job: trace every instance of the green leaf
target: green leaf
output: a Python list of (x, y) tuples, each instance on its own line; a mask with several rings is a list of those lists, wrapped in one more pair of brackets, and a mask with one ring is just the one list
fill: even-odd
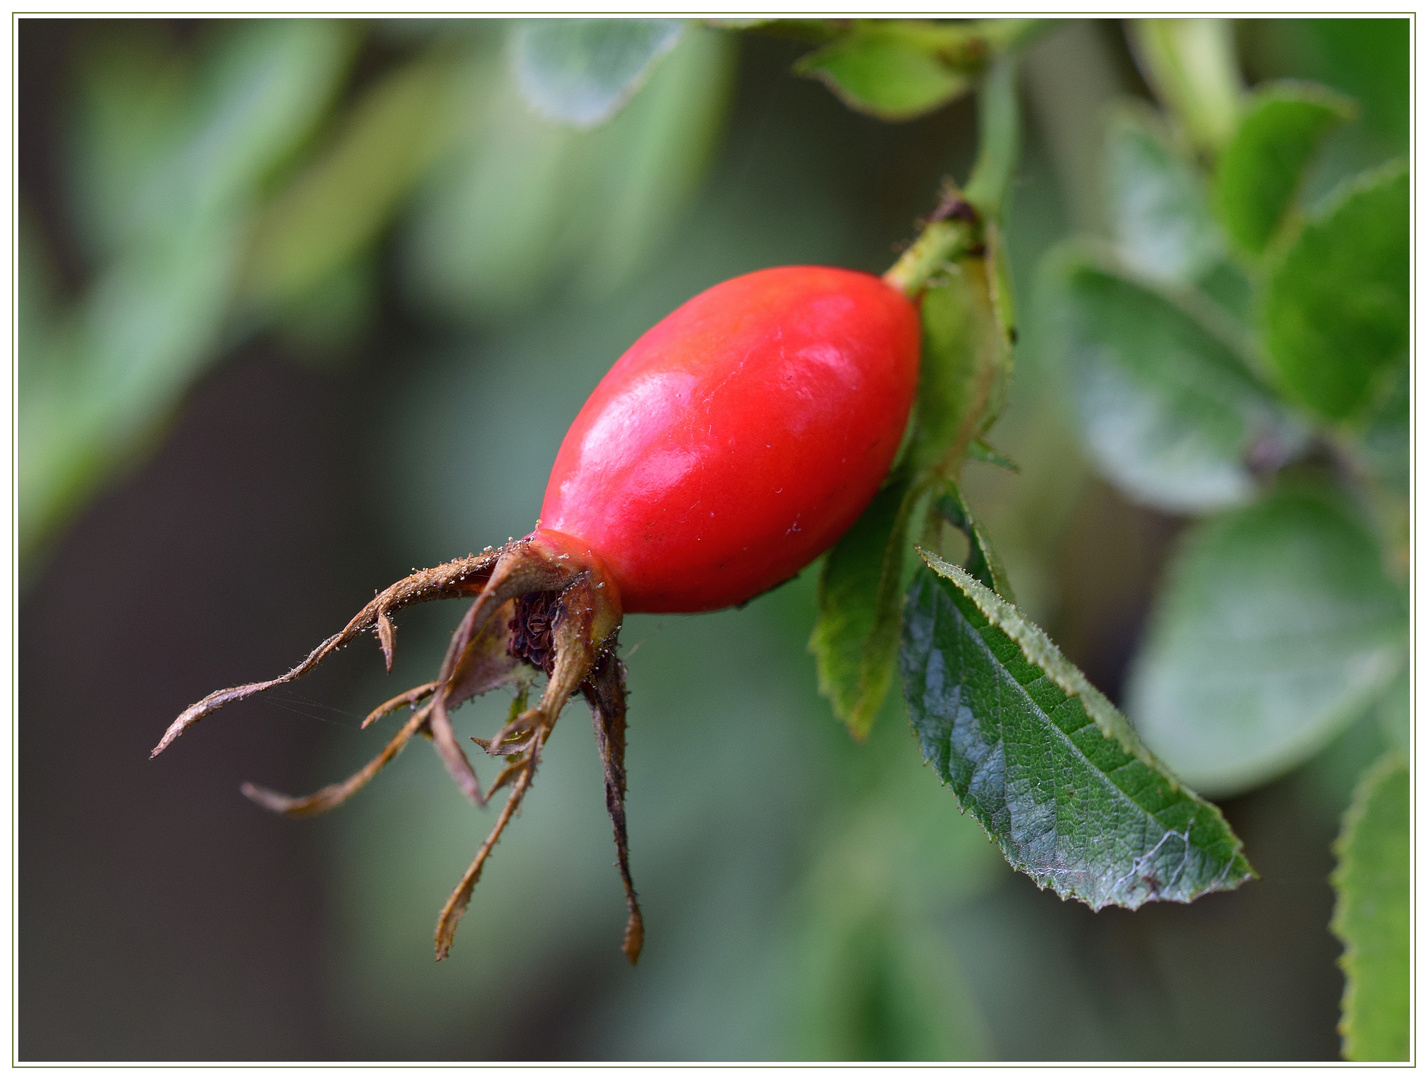
[(955, 482), (947, 480), (945, 493), (935, 502), (935, 512), (949, 523), (964, 533), (968, 540), (969, 552), (965, 569), (982, 584), (1013, 604), (1015, 599), (1004, 568), (989, 544)]
[(927, 761), (1000, 847), (1011, 865), (1062, 897), (1078, 899), (1097, 910), (1110, 904), (1134, 909), (1151, 900), (1189, 901), (1208, 892), (1233, 889), (1254, 874), (1219, 810), (1182, 786), (1139, 742), (1129, 724), (1031, 622), (960, 568), (924, 553), (929, 569), (918, 570), (908, 594), (901, 665), (907, 707)]
[(822, 48), (799, 59), (793, 68), (798, 74), (818, 78), (850, 107), (889, 121), (908, 120), (944, 106), (964, 94), (972, 85), (971, 73), (946, 64), (922, 34), (909, 33), (905, 25), (890, 21), (860, 22), (851, 32)]
[(321, 120), (337, 90), (355, 47), (352, 31), (339, 20), (272, 19), (241, 23), (219, 43), (202, 69), (192, 93), (192, 126), (171, 158), (147, 177), (138, 212), (151, 228), (160, 231), (173, 224), (178, 207), (202, 213), (249, 207), (256, 187), (282, 165)]
[(1223, 250), (1218, 228), (1210, 213), (1198, 174), (1158, 128), (1155, 120), (1139, 109), (1121, 109), (1110, 122), (1107, 145), (1109, 206), (1117, 251), (1129, 268), (1157, 280), (1178, 283), (1192, 283), (1215, 264)]
[(582, 275), (589, 291), (599, 293), (635, 273), (658, 245), (667, 243), (682, 210), (694, 196), (713, 159), (733, 85), (734, 43), (729, 35), (693, 27), (683, 35), (668, 64), (653, 77), (647, 90), (609, 128), (608, 137), (593, 145), (588, 176), (592, 206), (583, 212), (591, 219), (589, 249), (596, 257)]
[(919, 383), (912, 433), (904, 460), (912, 472), (939, 463), (959, 441), (964, 445), (987, 430), (999, 414), (1011, 368), (1011, 353), (992, 302), (985, 260), (965, 257), (944, 276), (934, 279), (921, 297), (922, 349)]
[(1378, 701), (1375, 711), (1379, 726), (1390, 746), (1397, 748), (1404, 755), (1409, 754), (1412, 723), (1411, 680), (1412, 665), (1405, 656), (1399, 673)]
[(901, 626), (900, 604), (911, 523), (925, 490), (902, 478), (884, 487), (859, 519), (827, 555), (820, 578), (818, 594), (819, 614), (809, 645), (816, 658), (820, 691), (829, 699), (836, 714), (859, 740), (867, 735), (891, 684)]
[(1278, 465), (1296, 454), (1304, 441), (1304, 431), (1253, 376), (1230, 341), (1232, 332), (1215, 324), (1213, 310), (1205, 303), (1186, 310), (1191, 297), (1167, 293), (1129, 279), (1091, 255), (1070, 251), (1050, 261), (1048, 277), (1059, 324), (1053, 347), (1062, 351), (1085, 442), (1102, 472), (1134, 499), (1173, 512), (1205, 512), (1251, 499), (1257, 486), (1250, 462)]
[(514, 30), (511, 47), (516, 79), (524, 97), (535, 110), (548, 118), (588, 129), (614, 116), (641, 87), (655, 65), (676, 45), (686, 25), (679, 19), (543, 19), (520, 22)]
[(1398, 364), (1390, 383), (1386, 383), (1383, 402), (1367, 417), (1355, 446), (1368, 469), (1385, 483), (1389, 489), (1402, 499), (1407, 500), (1410, 493), (1411, 380), (1410, 367), (1406, 354)]
[(1232, 138), (1219, 159), (1214, 180), (1216, 207), (1228, 233), (1247, 253), (1261, 254), (1281, 225), (1300, 187), (1309, 161), (1325, 136), (1335, 127), (1352, 117), (1354, 110), (1352, 102), (1327, 88), (1307, 83), (1280, 82), (1258, 88), (1249, 100)]
[[(984, 233), (986, 249), (987, 278), (990, 305), (1000, 333), (1009, 350), (1016, 345), (1018, 335), (1015, 299), (1012, 284), (1012, 276), (1003, 231), (994, 219), (984, 222)], [(1006, 359), (1010, 363), (1009, 352)]]
[(1297, 400), (1328, 420), (1344, 420), (1373, 402), (1379, 381), (1400, 361), (1409, 344), (1409, 178), (1405, 162), (1357, 178), (1340, 190), (1327, 208), (1310, 219), (1270, 272), (1262, 312), (1263, 333), (1270, 358), (1283, 387)]
[(1146, 742), (1190, 784), (1217, 795), (1240, 792), (1267, 781), (1307, 760), (1379, 696), (1402, 662), (1407, 632), (1406, 606), (1400, 589), (1384, 574), (1378, 542), (1334, 492), (1314, 485), (1285, 485), (1256, 504), (1203, 523), (1186, 537), (1171, 565), (1151, 619), (1149, 633), (1129, 675), (1128, 710)]
[(1334, 847), (1339, 862), (1332, 877), (1337, 896), (1331, 928), (1346, 947), (1339, 961), (1346, 978), (1340, 1026), (1344, 1058), (1355, 1061), (1404, 1061), (1410, 1056), (1410, 776), (1406, 760), (1392, 752), (1364, 776), (1344, 817), (1341, 833)]
[(1297, 19), (1278, 21), (1274, 27), (1297, 58), (1296, 69), (1313, 79), (1337, 88), (1362, 104), (1364, 125), (1395, 154), (1409, 150), (1411, 107), (1413, 99), (1413, 25), (1409, 18), (1359, 18)]

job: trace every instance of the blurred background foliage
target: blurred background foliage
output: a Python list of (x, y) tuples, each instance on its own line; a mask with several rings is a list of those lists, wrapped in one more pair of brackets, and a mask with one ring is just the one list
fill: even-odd
[[(299, 690), (230, 710), (153, 766), (143, 756), (173, 714), (208, 690), (281, 670), (395, 576), (529, 531), (563, 429), (609, 364), (647, 327), (703, 287), (775, 263), (831, 263), (881, 272), (932, 205), (941, 176), (964, 178), (976, 147), (975, 112), (966, 98), (897, 124), (853, 112), (814, 79), (833, 62), (816, 26), (735, 28), (653, 20), (632, 54), (573, 87), (542, 76), (565, 41), (548, 24), (493, 21), (22, 21), (20, 25), (19, 530), (21, 556), (19, 1053), (23, 1058), (1288, 1059), (1336, 1057), (1338, 994), (1327, 850), (1354, 779), (1383, 741), (1380, 703), (1288, 778), (1223, 804), (1263, 880), (1191, 906), (1091, 913), (1016, 877), (925, 767), (894, 700), (867, 744), (854, 745), (818, 696), (807, 639), (815, 607), (813, 571), (742, 609), (693, 618), (632, 616), (623, 634), (631, 687), (629, 827), (649, 938), (635, 971), (617, 951), (623, 917), (592, 735), (577, 709), (557, 728), (537, 790), (486, 872), (451, 959), (431, 964), (433, 917), (486, 827), (419, 747), (340, 813), (308, 823), (271, 820), (236, 793), (242, 779), (305, 791), (346, 773), (375, 750), (359, 719), (390, 691), (375, 656), (352, 652)], [(1068, 233), (1099, 235), (1163, 268), (1164, 252), (1118, 233), (1107, 212), (1106, 133), (1132, 131), (1151, 96), (1118, 21), (1054, 23), (1024, 55), (1026, 141), (1005, 229), (1024, 322), (1008, 409), (990, 437), (1021, 474), (972, 463), (964, 484), (1028, 614), (1117, 702), (1163, 565), (1187, 518), (1204, 505), (1138, 505), (1100, 478), (1087, 457), (1035, 269)], [(1327, 136), (1303, 194), (1311, 206), (1340, 181), (1408, 149), (1408, 20), (1264, 20), (1228, 25), (1244, 83), (1311, 78), (1357, 101), (1358, 113)], [(451, 608), (406, 615), (393, 685), (426, 679), (458, 614)], [(1174, 250), (1170, 274), (1212, 267), (1218, 251)], [(491, 726), (504, 701), (468, 705), (462, 728)], [(1112, 152), (1155, 156), (1156, 143), (1128, 139)]]

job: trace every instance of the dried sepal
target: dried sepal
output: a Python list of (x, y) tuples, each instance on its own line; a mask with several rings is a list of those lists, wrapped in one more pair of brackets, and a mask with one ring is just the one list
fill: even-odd
[(426, 706), (414, 714), (389, 742), (380, 754), (360, 770), (344, 781), (327, 786), (306, 797), (290, 797), (250, 783), (242, 784), (241, 792), (256, 803), (274, 812), (292, 816), (307, 816), (331, 809), (344, 802), (359, 790), (402, 750), (411, 737), (426, 723), (431, 706)]
[[(414, 573), (382, 591), (353, 618), (343, 630), (324, 641), (293, 669), (276, 679), (247, 684), (214, 692), (188, 708), (172, 723), (151, 753), (151, 759), (161, 753), (187, 729), (204, 717), (231, 703), (295, 680), (311, 671), (329, 655), (356, 639), (358, 635), (377, 627), (379, 618), (386, 618), (390, 627), (390, 613), (416, 603), (479, 593), (504, 550), (487, 549), (479, 555), (473, 555)], [(390, 644), (394, 648), (394, 630)]]
[(515, 785), (495, 824), (440, 912), (435, 933), (435, 953), (438, 961), (446, 958), (452, 946), (457, 925), (468, 908), (472, 892), (487, 859), (530, 786), (538, 760), (539, 743), (531, 746), (526, 757), (514, 768), (517, 776)]
[(430, 682), (410, 689), (388, 700), (368, 714), (361, 724), (363, 730), (376, 721), (405, 706), (409, 706), (428, 697), (437, 687), (437, 682)]
[(379, 610), (376, 619), (376, 631), (383, 654), (387, 674), (391, 673), (394, 661), (395, 641), (395, 627), (386, 612)]
[[(317, 813), (340, 805), (373, 778), (418, 733), (433, 740), (448, 771), (470, 800), (480, 806), (505, 787), (511, 790), (496, 823), (441, 912), (436, 935), (437, 959), (446, 956), (481, 869), (530, 787), (545, 744), (564, 705), (579, 691), (590, 702), (605, 773), (606, 801), (614, 829), (620, 871), (630, 911), (623, 947), (632, 964), (639, 956), (644, 929), (630, 874), (624, 810), (625, 672), (615, 653), (621, 614), (618, 592), (600, 560), (586, 546), (560, 534), (540, 530), (520, 541), (411, 575), (379, 594), (341, 632), (326, 640), (295, 668), (279, 678), (218, 691), (187, 709), (171, 726), (153, 753), (158, 754), (193, 723), (224, 705), (296, 679), (366, 630), (376, 633), (389, 671), (396, 638), (390, 613), (424, 600), (475, 595), (475, 600), (453, 634), (438, 677), (387, 700), (365, 718), (363, 728), (405, 706), (415, 711), (378, 756), (353, 776), (299, 799), (247, 783), (243, 794), (268, 809), (295, 817)], [(453, 731), (449, 712), (470, 698), (514, 681), (519, 688), (506, 723), (490, 740), (473, 739), (488, 755), (505, 758), (505, 764), (486, 794)], [(522, 667), (546, 672), (549, 678), (537, 705), (527, 708), (529, 678)]]
[(624, 765), (626, 722), (625, 668), (613, 649), (602, 652), (590, 676), (581, 688), (591, 710), (597, 743), (604, 770), (604, 784), (607, 809), (613, 828), (619, 869), (626, 896), (629, 915), (622, 947), (631, 964), (637, 963), (643, 942), (643, 922), (629, 867), (629, 852), (625, 809), (626, 777)]

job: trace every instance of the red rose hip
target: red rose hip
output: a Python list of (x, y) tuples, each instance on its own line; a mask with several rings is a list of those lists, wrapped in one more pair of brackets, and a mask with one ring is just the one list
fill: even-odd
[[(445, 956), (485, 860), (530, 786), (543, 747), (563, 706), (577, 692), (590, 704), (605, 774), (605, 790), (629, 912), (623, 949), (633, 963), (638, 957), (644, 930), (629, 871), (624, 807), (625, 671), (615, 649), (624, 611), (699, 612), (741, 603), (793, 576), (846, 532), (876, 493), (900, 444), (917, 385), (919, 316), (905, 295), (873, 275), (822, 267), (785, 267), (751, 273), (717, 285), (684, 304), (641, 337), (601, 380), (568, 431), (552, 469), (537, 529), (524, 539), (414, 574), (383, 591), (341, 630), (280, 678), (215, 692), (180, 714), (153, 752), (156, 756), (193, 723), (224, 705), (297, 678), (365, 631), (376, 633), (390, 671), (395, 632), (391, 614), (415, 602), (464, 596), (476, 599), (455, 631), (437, 678), (383, 703), (363, 726), (407, 706), (412, 714), (376, 759), (352, 778), (300, 799), (245, 784), (244, 794), (272, 810), (299, 816), (331, 808), (355, 793), (418, 732), (430, 736), (459, 787), (479, 806), (504, 786), (511, 792), (493, 828), (441, 913), (436, 932), (437, 958)], [(503, 766), (484, 790), (453, 731), (449, 712), (467, 699), (510, 682), (519, 687), (509, 722), (489, 740), (472, 740)], [(538, 703), (528, 708), (524, 667), (549, 676)]]
[(821, 267), (786, 267), (755, 272), (717, 285), (684, 304), (640, 338), (610, 370), (575, 419), (558, 453), (542, 507), (541, 527), (577, 537), (599, 552), (619, 586), (626, 611), (681, 612), (711, 610), (745, 601), (795, 574), (842, 535), (872, 499), (897, 450), (914, 396), (918, 367), (918, 314), (906, 297), (872, 275)]

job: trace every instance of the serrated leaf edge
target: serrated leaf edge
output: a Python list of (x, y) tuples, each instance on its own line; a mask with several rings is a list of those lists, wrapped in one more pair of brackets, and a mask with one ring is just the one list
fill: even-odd
[[(962, 569), (919, 547), (917, 551), (933, 572), (952, 581), (971, 599), (989, 623), (1016, 643), (1025, 659), (1043, 673), (1063, 692), (1082, 701), (1087, 715), (1101, 732), (1138, 761), (1165, 778), (1171, 791), (1181, 793), (1204, 806), (1220, 821), (1233, 844), (1223, 868), (1214, 880), (1181, 902), (1188, 902), (1211, 893), (1231, 890), (1260, 876), (1244, 855), (1244, 844), (1228, 825), (1218, 807), (1178, 780), (1170, 769), (1139, 742), (1130, 725), (1114, 706), (1065, 658), (1040, 628)], [(991, 842), (995, 844), (1015, 871), (1026, 874), (1042, 889), (1049, 888), (1064, 899), (1071, 897), (1098, 911), (1107, 905), (1137, 910), (1145, 901), (1131, 905), (1113, 901), (1098, 905), (1063, 889), (1055, 879), (1042, 880), (1036, 867), (1014, 860), (1005, 840), (995, 835), (979, 817), (973, 817)], [(1112, 787), (1142, 813), (1160, 825), (1159, 819), (1111, 781)], [(1172, 835), (1182, 835), (1167, 828), (1161, 842)], [(1033, 638), (1034, 648), (1029, 650), (1027, 638)], [(959, 797), (959, 807), (966, 812)]]
[(1014, 641), (1027, 661), (1043, 672), (1063, 692), (1082, 701), (1089, 716), (1103, 735), (1114, 740), (1121, 749), (1147, 766), (1165, 775), (1174, 790), (1195, 794), (1175, 777), (1171, 770), (1140, 742), (1129, 722), (1102, 693), (1093, 686), (1078, 669), (1068, 661), (1040, 627), (1025, 618), (1015, 606), (998, 596), (960, 567), (918, 546), (917, 551), (929, 568), (939, 575), (952, 581), (970, 598), (990, 623)]
[[(1358, 957), (1357, 944), (1345, 936), (1344, 920), (1348, 917), (1348, 905), (1344, 897), (1345, 856), (1367, 813), (1370, 796), (1376, 785), (1384, 778), (1401, 768), (1408, 768), (1407, 758), (1396, 748), (1388, 751), (1362, 774), (1355, 786), (1350, 803), (1343, 816), (1340, 831), (1331, 848), (1337, 862), (1328, 879), (1335, 893), (1335, 903), (1328, 929), (1345, 946), (1336, 963), (1346, 976), (1337, 1031), (1346, 1042), (1349, 1036), (1347, 1028), (1352, 1001), (1357, 987), (1351, 976), (1350, 966)], [(1410, 849), (1410, 871), (1412, 853)]]

